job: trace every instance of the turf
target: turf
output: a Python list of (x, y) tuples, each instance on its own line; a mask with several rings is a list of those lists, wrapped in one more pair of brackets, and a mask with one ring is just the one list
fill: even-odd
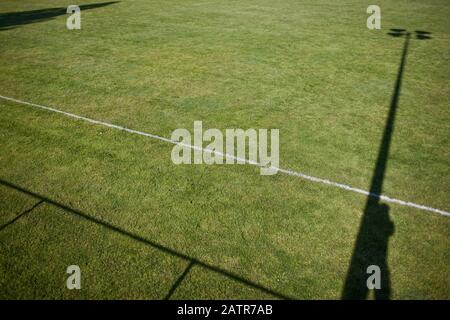
[[(65, 1), (32, 0), (20, 1), (3, 0), (0, 5), (0, 94), (57, 108), (74, 113), (166, 137), (176, 128), (192, 128), (194, 120), (202, 120), (205, 128), (280, 128), (280, 166), (369, 190), (392, 97), (405, 39), (388, 36), (389, 28), (431, 31), (431, 40), (410, 40), (387, 166), (383, 182), (383, 194), (449, 211), (450, 175), (449, 43), (448, 19), (450, 7), (447, 1), (377, 1), (382, 10), (382, 30), (366, 29), (366, 5), (360, 1), (284, 0), (123, 1), (82, 8), (82, 30), (66, 30)], [(259, 298), (340, 299), (367, 200), (364, 196), (284, 175), (260, 176), (258, 168), (244, 165), (173, 165), (169, 156), (173, 145), (75, 120), (0, 99), (0, 224), (0, 298), (144, 298)], [(390, 270), (390, 299), (450, 299), (450, 221), (448, 217), (387, 203), (394, 228), (385, 258)], [(82, 272), (82, 290), (65, 290), (66, 267), (78, 263)], [(195, 261), (184, 278), (180, 278), (190, 262)], [(79, 1), (79, 6), (93, 1)]]

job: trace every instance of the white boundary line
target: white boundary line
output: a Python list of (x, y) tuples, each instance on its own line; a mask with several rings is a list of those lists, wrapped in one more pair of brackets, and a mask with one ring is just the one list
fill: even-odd
[[(199, 151), (213, 153), (224, 157), (242, 161), (249, 164), (261, 167), (260, 163), (240, 158), (232, 155), (190, 145), (182, 143), (156, 135), (139, 131), (116, 125), (105, 122), (92, 119), (49, 107), (28, 102), (0, 95), (0, 98), (6, 100), (21, 104), (35, 107), (60, 114), (77, 119), (104, 126), (155, 139), (165, 142), (176, 144)], [(320, 178), (289, 170), (275, 167), (272, 167), (282, 173), (292, 176), (299, 177), (306, 180), (331, 186), (372, 197), (376, 197), (384, 201), (414, 208), (425, 211), (437, 213), (446, 216), (450, 216), (450, 212), (410, 202), (388, 197), (389, 196), (374, 194), (362, 189), (356, 188), (329, 180)]]

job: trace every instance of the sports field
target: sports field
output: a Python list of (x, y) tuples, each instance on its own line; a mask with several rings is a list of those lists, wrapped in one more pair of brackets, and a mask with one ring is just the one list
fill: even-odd
[[(450, 28), (450, 2), (446, 0), (378, 0), (382, 16), (382, 30), (369, 30), (366, 25), (368, 2), (357, 0), (123, 0), (115, 2), (44, 0), (0, 1), (0, 299), (450, 299)], [(280, 129), (280, 168), (286, 171), (265, 177), (255, 165), (175, 165), (170, 158), (174, 144), (141, 133), (169, 139), (176, 128), (193, 129), (194, 121), (202, 121), (204, 128)], [(68, 30), (66, 8), (73, 3), (81, 7), (81, 30)], [(367, 290), (368, 265), (378, 265), (382, 272), (382, 289)], [(81, 290), (67, 290), (67, 266), (78, 265), (81, 271)], [(79, 116), (102, 122), (94, 123), (73, 116)], [(136, 131), (123, 131), (104, 123)]]

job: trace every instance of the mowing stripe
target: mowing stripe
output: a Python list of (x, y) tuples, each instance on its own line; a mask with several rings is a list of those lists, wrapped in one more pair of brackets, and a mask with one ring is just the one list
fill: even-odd
[[(182, 143), (156, 135), (135, 130), (101, 121), (96, 120), (74, 114), (57, 109), (16, 99), (0, 95), (0, 98), (6, 100), (20, 104), (34, 107), (61, 114), (73, 118), (119, 130), (155, 139), (173, 144), (177, 144), (198, 151), (213, 153), (217, 155), (236, 160), (260, 167), (263, 167), (260, 163), (253, 161), (240, 158), (236, 156)], [(429, 212), (437, 213), (444, 216), (450, 216), (450, 212), (406, 201), (401, 200), (383, 195), (372, 193), (362, 189), (356, 188), (340, 183), (334, 182), (330, 180), (316, 177), (290, 170), (274, 167), (270, 167), (276, 170), (287, 175), (299, 177), (306, 180), (331, 186), (357, 193), (370, 197), (378, 198), (386, 202), (394, 203), (399, 205), (406, 206)]]

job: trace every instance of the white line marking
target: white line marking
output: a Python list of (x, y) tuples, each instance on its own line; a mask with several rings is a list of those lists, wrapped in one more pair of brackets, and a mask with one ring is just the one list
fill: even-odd
[[(240, 158), (232, 155), (190, 145), (182, 143), (156, 135), (139, 131), (116, 125), (92, 119), (49, 107), (28, 102), (0, 95), (0, 98), (6, 100), (21, 104), (35, 107), (60, 114), (77, 119), (104, 126), (155, 139), (165, 142), (176, 144), (199, 151), (214, 153), (218, 155), (236, 160), (239, 160), (249, 164), (261, 167), (262, 165), (257, 162)], [(400, 205), (415, 208), (420, 210), (432, 212), (440, 214), (444, 216), (450, 216), (450, 212), (414, 203), (393, 198), (383, 195), (374, 194), (362, 189), (356, 188), (343, 184), (320, 178), (289, 170), (275, 167), (272, 167), (282, 173), (292, 176), (296, 176), (309, 181), (328, 185), (367, 196), (378, 198), (386, 202), (394, 203)]]

